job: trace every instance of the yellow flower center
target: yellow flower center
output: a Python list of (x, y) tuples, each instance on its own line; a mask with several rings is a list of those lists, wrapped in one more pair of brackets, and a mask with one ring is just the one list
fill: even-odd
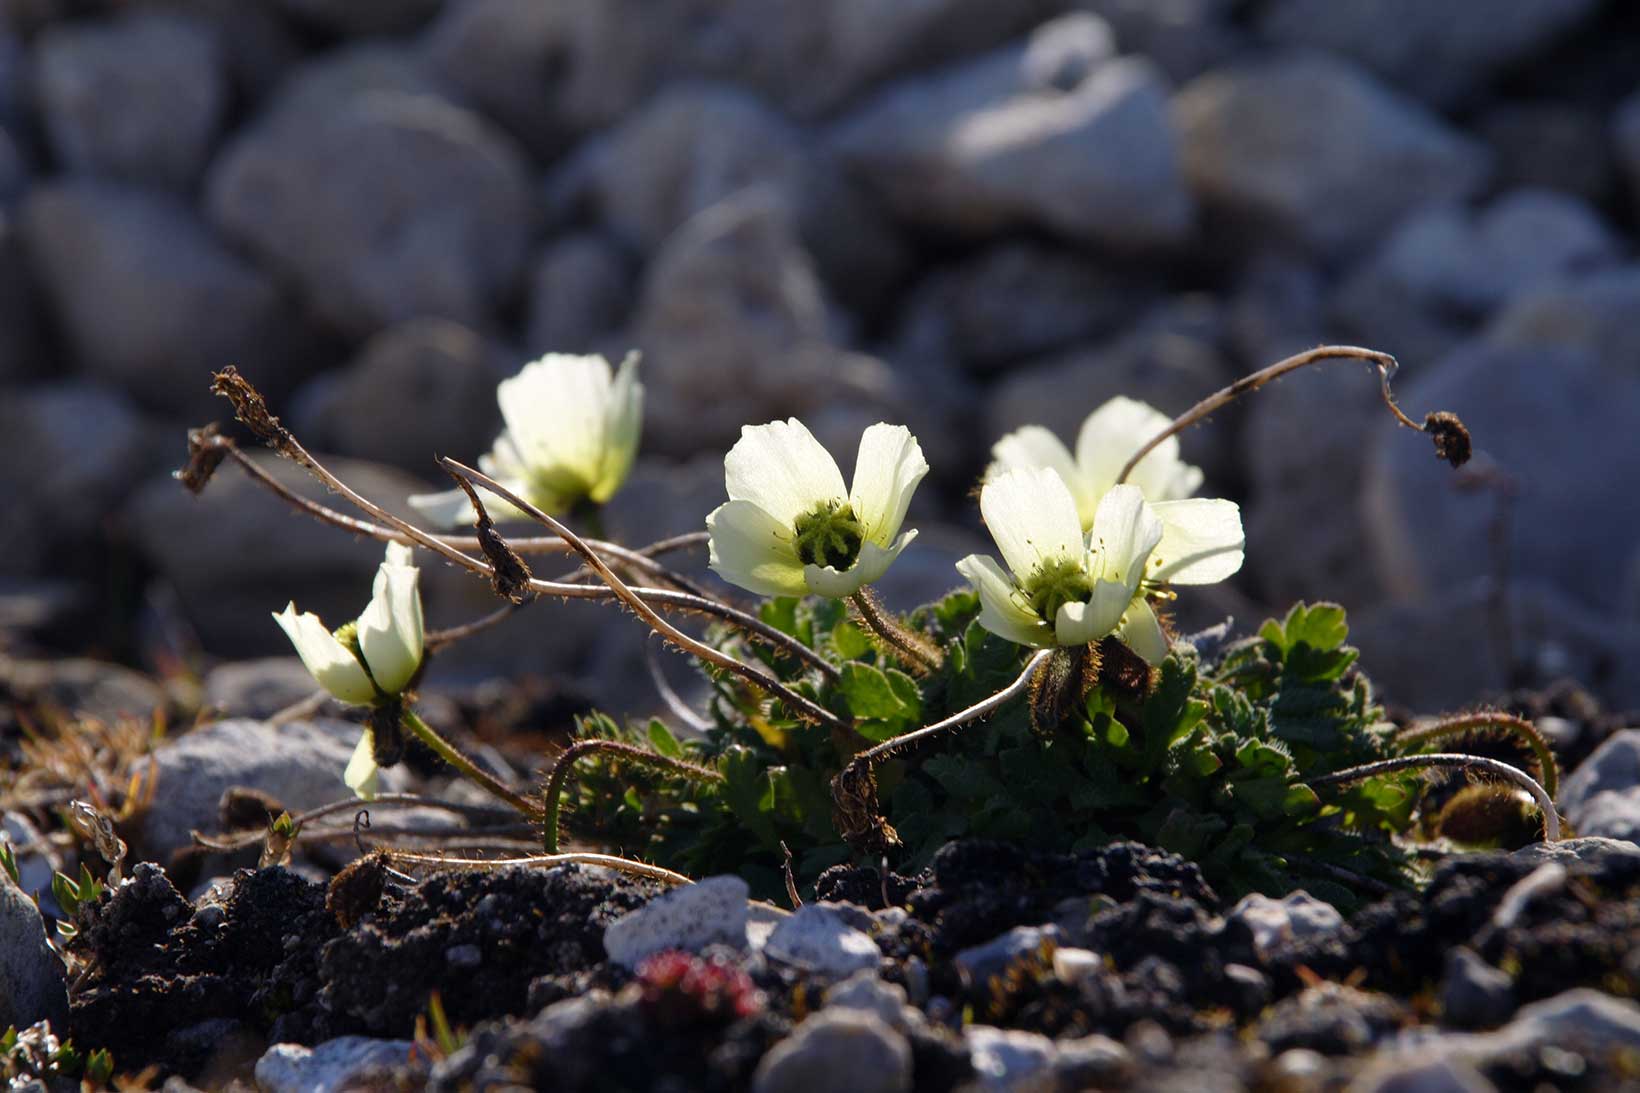
[(798, 518), (795, 524), (794, 545), (798, 556), (803, 563), (832, 568), (840, 572), (849, 569), (857, 559), (864, 541), (864, 528), (848, 504), (833, 501), (824, 504), (812, 513)]
[(1087, 601), (1094, 587), (1081, 563), (1068, 559), (1061, 559), (1042, 564), (1022, 585), (1034, 611), (1047, 622), (1052, 623), (1056, 618), (1058, 609), (1066, 603)]

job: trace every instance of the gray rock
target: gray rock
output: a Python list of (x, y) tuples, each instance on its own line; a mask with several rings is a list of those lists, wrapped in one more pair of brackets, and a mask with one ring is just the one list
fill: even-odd
[(404, 321), (375, 334), (343, 370), (325, 374), (300, 401), (301, 409), (292, 414), (304, 443), (317, 450), (394, 465), (429, 479), (444, 479), (435, 462), (435, 454), (447, 454), (468, 462), (487, 450), (502, 427), (496, 396), (498, 383), (517, 368), (512, 352), (455, 321), (428, 317)]
[(1518, 926), (1535, 904), (1549, 897), (1556, 896), (1566, 889), (1570, 875), (1566, 865), (1558, 861), (1549, 861), (1542, 864), (1510, 886), (1499, 900), (1491, 918), (1491, 926), (1500, 931), (1510, 930)]
[(1255, 952), (1262, 962), (1276, 949), (1291, 942), (1325, 936), (1341, 930), (1344, 924), (1343, 917), (1336, 908), (1299, 889), (1278, 900), (1255, 893), (1243, 897), (1227, 915), (1227, 923), (1238, 923), (1250, 933)]
[[(27, 896), (35, 900), (52, 901), (53, 907), (52, 884), (53, 875), (63, 864), (55, 848), (44, 837), (23, 812), (7, 811), (0, 815), (0, 840), (9, 845), (14, 853), (19, 875), (16, 886)], [(0, 877), (0, 884), (10, 884), (9, 880)]]
[[(21, 195), (24, 179), (16, 179), (17, 190), (8, 193), (4, 178), (0, 177), (0, 383), (13, 387), (39, 375), (44, 371), (47, 344), (43, 305), (37, 280), (29, 265), (16, 223), (7, 212), (11, 197)], [(0, 130), (0, 176), (5, 174), (5, 134)]]
[[(220, 829), (219, 802), (225, 790), (242, 785), (266, 793), (294, 813), (349, 796), (341, 776), (362, 731), (358, 723), (329, 719), (295, 721), (279, 725), (247, 719), (229, 719), (166, 740), (153, 752), (152, 765), (158, 790), (153, 807), (143, 817), (139, 836), (145, 856), (162, 861), (191, 843), (190, 830), (209, 832)], [(407, 785), (403, 770), (394, 768), (381, 771), (382, 792), (397, 791)]]
[(975, 1076), (972, 1088), (987, 1093), (1024, 1093), (1041, 1087), (1055, 1066), (1058, 1053), (1054, 1040), (1039, 1033), (975, 1024), (963, 1029), (963, 1038), (968, 1047)]
[(1496, 1093), (1497, 1087), (1469, 1063), (1458, 1059), (1432, 1058), (1422, 1054), (1408, 1056), (1390, 1055), (1372, 1060), (1349, 1085), (1349, 1093)]
[(257, 124), (305, 126), (315, 124), (327, 114), (351, 101), (375, 95), (426, 97), (454, 102), (447, 88), (430, 72), (421, 52), (401, 43), (377, 40), (369, 40), (324, 51), (287, 73), (261, 111)]
[(1528, 861), (1559, 861), (1568, 865), (1574, 862), (1597, 862), (1610, 855), (1619, 855), (1640, 857), (1640, 846), (1633, 841), (1598, 837), (1579, 837), (1548, 843), (1533, 843), (1513, 852), (1513, 856)]
[(226, 716), (253, 718), (267, 718), (313, 695), (318, 686), (296, 656), (279, 656), (226, 663), (212, 668), (203, 678), (201, 701), (203, 707)]
[(1566, 816), (1582, 835), (1632, 840), (1640, 835), (1640, 729), (1626, 729), (1615, 733), (1590, 754), (1564, 782), (1558, 803)]
[(601, 234), (587, 232), (560, 237), (547, 244), (534, 258), (530, 282), (525, 348), (529, 356), (550, 352), (589, 352), (626, 320), (635, 291), (636, 276), (632, 261), (622, 248)]
[(1627, 184), (1632, 206), (1640, 207), (1640, 92), (1635, 92), (1619, 106), (1612, 123), (1612, 136), (1617, 160)]
[(1062, 17), (1038, 28), (1026, 41), (937, 74), (893, 84), (841, 122), (831, 138), (847, 164), (907, 220), (962, 234), (987, 234), (1022, 226), (1043, 229), (1075, 240), (1140, 251), (1177, 246), (1190, 234), (1193, 213), (1167, 114), (1165, 79), (1154, 65), (1140, 58), (1112, 59), (1114, 48), (1106, 24), (1086, 13)]
[(764, 1055), (753, 1076), (753, 1093), (825, 1093), (843, 1088), (855, 1093), (905, 1093), (912, 1088), (912, 1056), (909, 1044), (899, 1032), (879, 1024), (874, 1017), (848, 1009), (828, 1009), (808, 1018)]
[(1500, 311), (1485, 329), (1485, 338), (1494, 344), (1511, 347), (1580, 347), (1610, 366), (1640, 360), (1640, 336), (1632, 320), (1635, 308), (1640, 306), (1640, 266), (1632, 265), (1566, 278), (1521, 295)]
[(1093, 12), (1110, 23), (1120, 52), (1145, 56), (1160, 66), (1174, 83), (1183, 83), (1212, 68), (1216, 68), (1247, 47), (1246, 33), (1232, 21), (1235, 4), (1230, 0), (1166, 0), (1165, 4), (1150, 0), (1083, 0), (1076, 6)]
[(362, 1036), (345, 1036), (324, 1041), (313, 1047), (292, 1043), (278, 1043), (270, 1046), (255, 1064), (255, 1079), (261, 1093), (335, 1093), (356, 1087), (360, 1078), (373, 1069), (418, 1069), (414, 1061), (420, 1057), (412, 1041), (376, 1039)]
[(108, 722), (124, 717), (147, 718), (168, 707), (168, 699), (163, 688), (138, 672), (115, 664), (89, 659), (66, 659), (33, 661), (0, 657), (0, 682), (17, 701), (45, 706), (62, 711), (65, 715), (88, 717)]
[(1074, 343), (1112, 335), (1154, 299), (1155, 289), (1142, 276), (1100, 265), (1071, 250), (1023, 241), (1008, 241), (955, 265), (937, 270), (910, 291), (900, 315), (893, 356), (957, 362), (972, 373), (997, 373), (1022, 358), (1065, 348)]
[(965, 981), (982, 991), (991, 979), (1005, 973), (1010, 965), (1019, 958), (1036, 953), (1045, 943), (1058, 941), (1058, 928), (1050, 924), (1045, 926), (1020, 926), (1012, 928), (987, 942), (960, 950), (953, 956), (953, 962)]
[(1502, 71), (1539, 55), (1596, 13), (1600, 0), (1569, 0), (1551, 5), (1524, 0), (1455, 0), (1434, 7), (1417, 0), (1280, 0), (1264, 9), (1259, 29), (1277, 43), (1340, 54), (1366, 65), (1390, 84), (1443, 108), (1473, 100)]
[[(1624, 487), (1639, 449), (1631, 426), (1640, 416), (1640, 373), (1574, 348), (1517, 348), (1471, 342), (1397, 392), (1404, 406), (1455, 409), (1467, 425), (1478, 447), (1516, 482), (1509, 542), (1513, 577), (1550, 582), (1590, 607), (1606, 605), (1614, 587), (1620, 587), (1635, 543), (1640, 540), (1640, 494)], [(1363, 501), (1373, 562), (1388, 588), (1406, 599), (1426, 598), (1486, 573), (1497, 500), (1490, 490), (1454, 491), (1451, 469), (1391, 420), (1379, 423), (1368, 468)]]
[(301, 58), (303, 47), (295, 31), (273, 4), (246, 5), (236, 0), (166, 0), (165, 9), (184, 14), (213, 35), (217, 42), (234, 100), (239, 103), (262, 102)]
[(1174, 100), (1173, 119), (1179, 131), (1184, 170), (1196, 195), (1212, 210), (1257, 238), (1270, 233), (1326, 257), (1338, 257), (1373, 241), (1405, 215), (1423, 204), (1459, 199), (1474, 193), (1485, 182), (1490, 160), (1485, 150), (1343, 61), (1317, 56), (1301, 56), (1260, 62), (1204, 75), (1181, 90)]
[[(706, 515), (725, 500), (723, 456), (714, 453), (702, 455), (682, 464), (654, 458), (639, 458), (622, 489), (608, 503), (604, 510), (606, 531), (616, 542), (640, 545), (703, 529)], [(695, 559), (687, 555), (671, 555), (667, 563), (690, 573), (692, 561), (698, 569), (706, 556), (702, 550)]]
[(764, 951), (767, 958), (827, 977), (842, 978), (859, 971), (875, 969), (882, 959), (881, 951), (869, 936), (851, 925), (832, 905), (810, 902), (779, 923), (768, 938)]
[(673, 29), (678, 13), (643, 4), (643, 0), (565, 0), (545, 4), (532, 0), (467, 0), (447, 5), (425, 33), (421, 47), (429, 69), (444, 84), (498, 122), (540, 159), (550, 160), (568, 148), (578, 136), (622, 118), (653, 89), (665, 73), (664, 53), (678, 45)]
[(650, 255), (692, 217), (752, 186), (778, 194), (796, 231), (829, 287), (860, 307), (877, 306), (898, 275), (904, 260), (892, 230), (843, 172), (833, 157), (810, 137), (745, 91), (720, 85), (687, 83), (663, 90), (637, 112), (581, 151), (559, 179), (560, 199), (589, 206), (624, 242)]
[(47, 138), (59, 162), (69, 170), (179, 189), (191, 187), (206, 161), (229, 106), (229, 89), (220, 46), (209, 28), (185, 16), (151, 11), (134, 11), (105, 23), (70, 22), (53, 26), (38, 38), (35, 54), (34, 89)]
[(20, 32), (21, 28), (13, 24), (0, 28), (0, 128), (25, 124), (31, 106), (28, 88), (29, 74), (29, 60), (27, 47)]
[(513, 292), (524, 265), (532, 219), (527, 168), (511, 140), (474, 114), (430, 96), (382, 93), (334, 97), (328, 110), (288, 100), (260, 123), (241, 131), (214, 162), (207, 177), (207, 205), (212, 221), (225, 233), (298, 282), (315, 309), (347, 333), (362, 337), (391, 322), (431, 314), (483, 329)]
[(1640, 1005), (1588, 988), (1579, 988), (1521, 1007), (1509, 1024), (1488, 1033), (1447, 1033), (1422, 1042), (1415, 1050), (1387, 1061), (1411, 1064), (1432, 1061), (1471, 1065), (1480, 1068), (1508, 1059), (1530, 1055), (1547, 1046), (1583, 1057), (1597, 1067), (1603, 1067), (1618, 1053), (1640, 1049)]
[(348, 36), (382, 35), (402, 33), (424, 24), (438, 12), (444, 0), (278, 0), (288, 13), (325, 31)]
[(1496, 1026), (1506, 1020), (1515, 1010), (1512, 981), (1508, 975), (1489, 965), (1470, 949), (1461, 947), (1449, 951), (1439, 994), (1443, 1020), (1449, 1026), (1465, 1029)]
[(645, 353), (643, 375), (647, 390), (645, 449), (680, 454), (729, 447), (743, 424), (808, 413), (846, 377), (834, 372), (837, 356), (829, 344), (827, 304), (812, 262), (798, 243), (785, 205), (769, 190), (746, 191), (698, 215), (668, 241), (648, 267), (636, 317), (638, 340)]
[(872, 1016), (879, 1022), (903, 1032), (921, 1019), (921, 1013), (907, 1005), (907, 993), (904, 987), (881, 979), (874, 967), (858, 971), (828, 989), (825, 994), (826, 1009), (843, 1009), (861, 1012)]
[(1504, 101), (1479, 114), (1470, 128), (1491, 147), (1496, 165), (1494, 184), (1501, 191), (1522, 188), (1547, 189), (1566, 193), (1600, 207), (1610, 201), (1617, 187), (1617, 166), (1605, 119), (1572, 104), (1552, 100)]
[(649, 956), (671, 950), (697, 952), (711, 944), (725, 944), (743, 949), (747, 944), (748, 886), (741, 878), (726, 875), (706, 878), (699, 882), (669, 890), (642, 907), (622, 915), (605, 927), (604, 948), (613, 962), (632, 972)]
[(21, 218), (23, 238), (48, 299), (78, 362), (91, 374), (117, 384), (145, 407), (192, 420), (216, 416), (219, 404), (209, 391), (210, 373), (232, 362), (255, 379), (269, 398), (279, 398), (300, 377), (300, 357), (292, 356), (307, 342), (275, 282), (223, 245), (178, 198), (107, 182), (73, 180), (35, 187), (26, 199)]
[(0, 527), (0, 570), (15, 573), (46, 572), (65, 577), (63, 547), (82, 544), (97, 533), (109, 513), (144, 473), (160, 462), (159, 450), (137, 412), (121, 394), (87, 382), (11, 390), (0, 401), (0, 491), (9, 501), (8, 517)]
[(1092, 1034), (1085, 1036), (1056, 1041), (1053, 1071), (1057, 1088), (1083, 1089), (1094, 1088), (1121, 1088), (1131, 1086), (1135, 1067), (1131, 1052), (1121, 1043), (1103, 1034)]
[(69, 1011), (62, 964), (48, 943), (43, 920), (32, 900), (7, 878), (0, 876), (0, 1025), (21, 1029), (42, 1020), (50, 1020), (55, 1028), (67, 1029)]
[(8, 209), (20, 197), (27, 187), (30, 177), (34, 172), (24, 145), (4, 124), (0, 124), (0, 209)]
[(1626, 793), (1597, 793), (1583, 804), (1578, 811), (1577, 830), (1584, 835), (1633, 841), (1640, 838), (1640, 792), (1631, 791)]

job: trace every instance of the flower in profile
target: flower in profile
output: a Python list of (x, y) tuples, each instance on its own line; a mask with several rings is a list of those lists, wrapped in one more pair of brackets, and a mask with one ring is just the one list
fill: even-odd
[[(374, 580), (372, 599), (358, 619), (332, 632), (311, 612), (297, 613), (294, 601), (273, 617), (288, 636), (307, 669), (324, 690), (344, 703), (382, 708), (395, 702), (420, 670), (424, 649), (424, 630), (418, 568), (412, 564), (412, 550), (406, 546), (390, 542)], [(373, 796), (377, 773), (372, 732), (367, 728), (344, 774), (344, 782), (360, 796)]]
[(1179, 528), (1164, 521), (1135, 485), (1111, 486), (1101, 499), (1085, 538), (1071, 491), (1056, 472), (1042, 466), (1004, 471), (981, 489), (981, 511), (1008, 568), (986, 555), (970, 555), (958, 563), (959, 572), (973, 584), (981, 602), (980, 624), (993, 633), (1016, 643), (1038, 647), (1083, 645), (1113, 634), (1152, 665), (1166, 657), (1169, 643), (1147, 597), (1167, 595), (1169, 584), (1212, 584), (1240, 568), (1242, 536), (1238, 509), (1231, 502), (1208, 502), (1177, 511)]
[[(478, 458), (481, 470), (550, 515), (562, 515), (584, 500), (600, 504), (612, 497), (626, 479), (634, 461), (641, 432), (644, 388), (637, 378), (638, 353), (630, 353), (616, 371), (602, 355), (546, 354), (497, 386), (497, 399), (506, 427), (488, 454)], [(450, 527), (472, 518), (465, 492), (458, 490), (411, 496), (408, 502), (437, 526)], [(518, 511), (498, 498), (486, 505), (497, 520), (519, 518)]]
[[(1172, 422), (1170, 417), (1141, 401), (1117, 395), (1093, 411), (1080, 426), (1074, 455), (1057, 436), (1042, 426), (1028, 425), (1006, 435), (992, 447), (993, 462), (985, 475), (988, 481), (1013, 468), (1042, 467), (1056, 471), (1072, 494), (1083, 530), (1090, 529), (1101, 499), (1113, 485), (1128, 459)], [(1136, 465), (1125, 481), (1139, 488), (1147, 502), (1166, 502), (1187, 498), (1200, 487), (1203, 477), (1201, 470), (1182, 461), (1177, 436), (1167, 438)]]
[(900, 530), (914, 491), (929, 469), (918, 442), (905, 427), (878, 423), (866, 428), (860, 440), (851, 489), (846, 488), (836, 461), (798, 420), (747, 427), (725, 458), (726, 488), (730, 500), (708, 515), (710, 568), (732, 583), (760, 595), (802, 595), (810, 592), (833, 598), (847, 597), (880, 578), (917, 532)]

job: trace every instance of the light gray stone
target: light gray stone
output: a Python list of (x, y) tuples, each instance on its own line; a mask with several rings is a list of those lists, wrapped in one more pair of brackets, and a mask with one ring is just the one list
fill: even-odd
[(1348, 1087), (1349, 1093), (1496, 1093), (1496, 1087), (1469, 1063), (1458, 1059), (1434, 1058), (1423, 1055), (1404, 1057), (1393, 1055), (1370, 1062)]
[[(1631, 424), (1640, 417), (1640, 373), (1620, 359), (1601, 360), (1578, 348), (1521, 348), (1474, 341), (1396, 391), (1404, 406), (1458, 411), (1479, 449), (1515, 481), (1508, 542), (1513, 579), (1547, 581), (1591, 608), (1603, 607), (1623, 580), (1631, 552), (1640, 537), (1640, 493), (1626, 489), (1629, 468), (1640, 453)], [(1369, 548), (1384, 584), (1404, 599), (1426, 598), (1488, 574), (1497, 498), (1490, 490), (1455, 491), (1452, 470), (1414, 435), (1384, 417), (1376, 428), (1364, 492)]]
[(384, 325), (422, 315), (440, 316), (483, 329), (514, 292), (525, 261), (533, 216), (527, 167), (513, 142), (477, 115), (428, 95), (383, 92), (331, 95), (327, 110), (316, 101), (288, 99), (258, 123), (240, 131), (213, 164), (207, 178), (207, 208), (214, 225), (269, 264), (296, 280), (315, 309), (347, 333), (362, 338)]
[(270, 1046), (256, 1062), (254, 1072), (260, 1093), (336, 1093), (357, 1087), (358, 1080), (368, 1071), (378, 1068), (415, 1068), (415, 1061), (420, 1057), (412, 1041), (378, 1039), (361, 1036), (345, 1036), (324, 1041), (313, 1047), (292, 1043), (278, 1043)]
[(1290, 942), (1329, 935), (1342, 929), (1344, 921), (1339, 911), (1331, 905), (1313, 897), (1299, 889), (1278, 900), (1256, 893), (1243, 897), (1228, 914), (1226, 922), (1239, 923), (1250, 933), (1255, 952), (1262, 962), (1277, 948)]
[(119, 385), (142, 406), (192, 420), (207, 420), (221, 411), (209, 389), (211, 372), (232, 362), (255, 379), (269, 398), (280, 398), (309, 366), (298, 353), (310, 342), (274, 281), (223, 244), (178, 197), (106, 181), (73, 179), (32, 188), (21, 211), (22, 238), (49, 303), (78, 362), (89, 374)]
[(1044, 943), (1056, 942), (1059, 936), (1058, 928), (1050, 924), (1045, 926), (1020, 926), (1012, 928), (989, 941), (960, 950), (953, 956), (953, 962), (965, 981), (982, 991), (990, 980), (1005, 973), (1010, 965), (1020, 958), (1037, 952)]
[(445, 479), (434, 458), (443, 453), (469, 463), (488, 450), (502, 425), (496, 394), (498, 383), (520, 366), (517, 354), (464, 325), (445, 319), (426, 317), (405, 321), (376, 333), (343, 369), (325, 374), (305, 391), (291, 415), (305, 444), (310, 448), (396, 466), (431, 480)]
[(1596, 863), (1611, 855), (1631, 856), (1640, 857), (1640, 846), (1631, 840), (1596, 837), (1579, 837), (1548, 843), (1533, 843), (1513, 852), (1513, 856), (1528, 861), (1559, 861), (1566, 865), (1576, 862)]
[(0, 683), (15, 700), (56, 709), (71, 717), (89, 717), (109, 723), (125, 716), (143, 719), (167, 708), (169, 699), (161, 686), (139, 672), (117, 664), (85, 658), (67, 658), (56, 660), (20, 660), (0, 655)]
[(989, 1093), (1023, 1093), (1038, 1088), (1055, 1066), (1058, 1052), (1053, 1039), (1039, 1033), (971, 1024), (963, 1030), (963, 1038), (968, 1047), (976, 1078), (972, 1088)]
[[(26, 896), (43, 901), (53, 901), (52, 884), (53, 875), (62, 867), (61, 859), (55, 848), (47, 841), (24, 813), (9, 810), (0, 815), (0, 839), (11, 847), (18, 869), (17, 885)], [(7, 879), (0, 877), (0, 884), (10, 883)]]
[(558, 238), (545, 246), (535, 257), (531, 275), (525, 345), (528, 356), (550, 352), (589, 352), (617, 330), (627, 317), (635, 291), (636, 275), (631, 259), (619, 245), (599, 233), (579, 233)]
[(859, 971), (875, 969), (882, 959), (881, 951), (868, 935), (855, 928), (832, 906), (822, 903), (811, 903), (805, 905), (777, 925), (767, 940), (764, 951), (767, 958), (827, 977), (842, 978)]
[(1183, 83), (1212, 68), (1219, 67), (1249, 46), (1247, 33), (1234, 21), (1234, 0), (1081, 0), (1076, 7), (1093, 12), (1110, 23), (1120, 53), (1142, 55), (1159, 65), (1175, 83)]
[(1510, 348), (1538, 348), (1573, 347), (1585, 349), (1608, 366), (1631, 375), (1640, 374), (1633, 362), (1640, 361), (1640, 333), (1631, 319), (1640, 303), (1640, 265), (1632, 265), (1567, 277), (1522, 294), (1497, 313), (1484, 331), (1487, 342)]
[(1194, 216), (1167, 112), (1167, 83), (1158, 68), (1141, 58), (1116, 58), (1107, 24), (1081, 12), (1042, 25), (1023, 42), (928, 77), (913, 77), (883, 90), (838, 124), (831, 139), (847, 164), (907, 220), (962, 234), (989, 234), (1025, 225), (1076, 240), (1139, 251), (1173, 247), (1185, 241)]
[(885, 981), (878, 977), (875, 966), (858, 971), (828, 989), (825, 994), (826, 1008), (852, 1010), (871, 1015), (880, 1022), (903, 1032), (912, 1024), (920, 1020), (920, 1012), (908, 1006), (906, 989), (898, 984)]
[(1640, 729), (1630, 728), (1613, 733), (1566, 778), (1562, 786), (1558, 803), (1577, 824), (1577, 811), (1599, 794), (1610, 792), (1625, 794), (1640, 792)]
[[(141, 848), (147, 857), (162, 861), (178, 850), (191, 845), (190, 830), (213, 831), (219, 828), (219, 804), (223, 793), (231, 787), (246, 786), (268, 794), (294, 814), (350, 795), (341, 778), (362, 730), (358, 723), (328, 719), (291, 722), (277, 726), (249, 719), (229, 719), (165, 740), (152, 754), (151, 765), (158, 789), (153, 807), (144, 815), (140, 830)], [(381, 791), (393, 793), (407, 784), (403, 769), (392, 768), (381, 771)]]
[(45, 134), (59, 162), (70, 170), (179, 189), (189, 188), (202, 170), (229, 105), (229, 88), (219, 43), (209, 28), (192, 19), (170, 12), (134, 10), (107, 22), (67, 22), (50, 27), (38, 39), (35, 50), (34, 93), (41, 112)]
[(747, 946), (748, 886), (741, 878), (726, 875), (706, 878), (695, 884), (675, 888), (610, 923), (605, 929), (604, 946), (611, 960), (627, 970), (635, 970), (648, 957), (670, 950), (697, 952), (710, 944), (727, 944), (741, 949)]
[(312, 696), (318, 688), (313, 678), (296, 656), (278, 656), (231, 662), (215, 666), (206, 673), (201, 686), (201, 703), (204, 708), (227, 716), (257, 718), (267, 718), (296, 703)]
[(62, 964), (48, 944), (43, 920), (32, 900), (6, 877), (0, 874), (0, 1028), (14, 1026), (21, 1029), (43, 1020), (50, 1020), (55, 1028), (67, 1029), (69, 1011)]
[(900, 1033), (879, 1023), (873, 1016), (849, 1009), (828, 1009), (808, 1018), (787, 1037), (769, 1050), (758, 1064), (752, 1083), (753, 1093), (823, 1093), (845, 1089), (855, 1093), (907, 1093), (912, 1087), (912, 1059), (910, 1046)]
[(1376, 240), (1400, 218), (1423, 204), (1469, 197), (1484, 183), (1490, 166), (1487, 152), (1411, 102), (1382, 87), (1349, 63), (1319, 55), (1275, 58), (1208, 73), (1183, 88), (1175, 98), (1172, 117), (1179, 131), (1184, 171), (1194, 192), (1208, 207), (1257, 238), (1270, 233), (1325, 257), (1337, 258)]

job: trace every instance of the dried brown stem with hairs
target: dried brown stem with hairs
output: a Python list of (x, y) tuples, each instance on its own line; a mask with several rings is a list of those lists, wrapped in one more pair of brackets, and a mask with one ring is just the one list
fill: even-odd
[(746, 664), (684, 633), (663, 618), (615, 574), (590, 546), (562, 523), (488, 476), (446, 456), (440, 460), (441, 465), (494, 493), (569, 542), (598, 575), (635, 614), (655, 631), (703, 661), (739, 676), (755, 687), (777, 698), (801, 717), (833, 728), (848, 728), (846, 724), (835, 715)]
[(861, 587), (847, 600), (862, 623), (897, 660), (921, 676), (940, 670), (944, 663), (944, 656), (935, 644), (903, 625), (887, 611), (879, 599), (869, 587)]
[(1352, 359), (1364, 361), (1378, 369), (1383, 403), (1401, 425), (1432, 436), (1437, 456), (1459, 468), (1470, 458), (1472, 446), (1469, 432), (1456, 415), (1445, 411), (1431, 412), (1421, 425), (1407, 416), (1398, 406), (1391, 391), (1391, 379), (1400, 366), (1391, 354), (1361, 347), (1342, 345), (1325, 345), (1299, 353), (1244, 377), (1202, 400), (1172, 421), (1165, 429), (1142, 446), (1125, 464), (1115, 481), (1122, 484), (1138, 463), (1163, 441), (1202, 421), (1209, 415), (1243, 395), (1254, 391), (1287, 374), (1317, 362), (1334, 359)]
[(457, 869), (483, 870), (520, 866), (537, 866), (552, 867), (571, 864), (593, 865), (675, 885), (694, 884), (693, 880), (685, 875), (647, 863), (607, 854), (572, 852), (499, 859), (466, 859), (445, 855), (397, 850), (382, 850), (382, 854), (389, 860), (403, 864), (415, 864)]
[(1444, 716), (1430, 723), (1409, 727), (1396, 733), (1393, 738), (1394, 744), (1406, 748), (1415, 748), (1425, 744), (1473, 733), (1515, 738), (1530, 750), (1538, 768), (1538, 777), (1551, 799), (1558, 794), (1558, 766), (1548, 743), (1531, 721), (1501, 711), (1480, 710)]
[(1431, 753), (1380, 760), (1322, 776), (1301, 779), (1313, 789), (1346, 785), (1382, 775), (1413, 769), (1439, 767), (1473, 769), (1511, 782), (1528, 792), (1543, 816), (1544, 842), (1554, 842), (1561, 838), (1560, 822), (1552, 798), (1540, 783), (1523, 770), (1501, 761), (1473, 755), (1449, 753)]
[(548, 853), (557, 853), (559, 846), (559, 822), (563, 790), (576, 762), (585, 756), (596, 753), (611, 753), (626, 760), (704, 782), (723, 782), (723, 775), (717, 770), (660, 754), (637, 746), (614, 740), (595, 738), (577, 741), (562, 752), (553, 765), (543, 792), (544, 814), (543, 844)]

